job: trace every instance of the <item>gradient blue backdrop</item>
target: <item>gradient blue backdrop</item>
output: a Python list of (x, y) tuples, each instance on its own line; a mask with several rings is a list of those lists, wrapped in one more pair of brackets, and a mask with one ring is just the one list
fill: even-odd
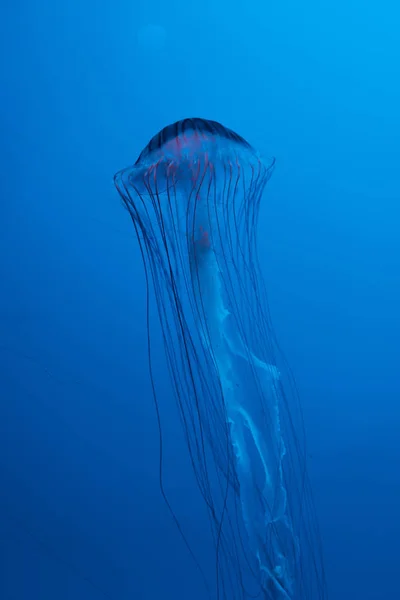
[[(113, 173), (133, 161), (150, 137), (163, 126), (185, 116), (212, 118), (234, 128), (263, 153), (277, 157), (277, 166), (262, 207), (260, 249), (277, 334), (296, 375), (304, 407), (310, 452), (310, 468), (323, 535), (331, 600), (376, 600), (399, 597), (400, 538), (400, 422), (399, 337), (400, 275), (399, 140), (400, 136), (399, 11), (395, 2), (265, 0), (182, 2), (72, 1), (63, 2), (4, 2), (0, 24), (1, 223), (0, 232), (0, 596), (1, 600), (96, 600), (107, 596), (115, 600), (202, 600), (206, 597), (200, 579), (160, 497), (158, 486), (158, 436), (147, 371), (144, 280), (140, 258), (130, 222), (112, 186)], [(212, 568), (205, 516), (193, 483), (172, 396), (167, 391), (161, 400), (167, 444), (168, 491), (207, 570)], [(166, 378), (160, 349), (159, 378)]]

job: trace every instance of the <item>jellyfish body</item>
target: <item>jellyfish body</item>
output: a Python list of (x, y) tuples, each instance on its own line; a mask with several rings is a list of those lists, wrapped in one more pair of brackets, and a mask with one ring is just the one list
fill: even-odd
[(294, 389), (283, 360), (278, 370), (278, 346), (271, 326), (257, 252), (257, 224), (261, 197), (274, 166), (274, 160), (265, 162), (243, 138), (218, 123), (202, 119), (186, 119), (165, 128), (150, 140), (134, 165), (116, 174), (115, 183), (134, 224), (142, 252), (148, 282), (152, 279), (169, 369), (195, 477), (209, 514), (214, 540), (217, 597), (233, 599), (260, 596), (269, 600), (325, 598), (325, 588), (318, 532), (305, 467), (305, 448), (296, 394), (286, 392)]

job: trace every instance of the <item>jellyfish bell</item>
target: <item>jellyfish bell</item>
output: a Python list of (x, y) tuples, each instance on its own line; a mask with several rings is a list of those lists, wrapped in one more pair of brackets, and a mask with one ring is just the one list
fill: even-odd
[[(218, 211), (227, 211), (233, 219), (235, 210), (240, 217), (239, 208), (245, 202), (257, 202), (261, 192), (273, 170), (274, 160), (263, 160), (242, 137), (214, 121), (195, 118), (181, 121), (167, 127), (154, 136), (140, 154), (135, 164), (117, 173), (115, 183), (132, 217), (140, 222), (147, 219), (150, 212), (158, 213), (163, 222), (174, 220), (178, 222), (170, 223), (173, 228), (183, 222), (183, 227), (187, 234), (193, 224), (193, 237), (203, 243), (206, 238), (211, 242), (211, 229)], [(228, 214), (219, 219), (219, 228), (225, 221)]]
[[(198, 489), (205, 502), (212, 528), (216, 566), (216, 598), (245, 599), (259, 595), (266, 600), (320, 600), (326, 596), (318, 534), (311, 496), (305, 475), (305, 454), (302, 442), (301, 419), (294, 418), (296, 396), (285, 392), (285, 362), (278, 366), (279, 348), (271, 325), (257, 250), (257, 226), (260, 201), (275, 161), (262, 159), (245, 139), (215, 121), (195, 118), (180, 121), (166, 127), (152, 138), (133, 165), (116, 174), (115, 183), (135, 226), (143, 258), (147, 282), (152, 281), (168, 368)], [(149, 345), (151, 378), (157, 367), (152, 364)], [(152, 378), (156, 404), (159, 398)]]

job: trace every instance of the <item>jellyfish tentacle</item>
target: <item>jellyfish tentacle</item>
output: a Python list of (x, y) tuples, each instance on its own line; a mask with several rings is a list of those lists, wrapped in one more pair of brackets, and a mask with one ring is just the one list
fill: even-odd
[(134, 164), (115, 175), (115, 184), (132, 219), (154, 289), (167, 365), (196, 483), (208, 513), (215, 553), (216, 600), (247, 600), (258, 597), (268, 600), (322, 600), (327, 597), (320, 540), (310, 488), (306, 474), (306, 454), (302, 418), (292, 374), (281, 352), (272, 327), (257, 252), (257, 229), (260, 201), (276, 161), (264, 161), (244, 138), (215, 121), (193, 118), (179, 121), (166, 127), (151, 139)]

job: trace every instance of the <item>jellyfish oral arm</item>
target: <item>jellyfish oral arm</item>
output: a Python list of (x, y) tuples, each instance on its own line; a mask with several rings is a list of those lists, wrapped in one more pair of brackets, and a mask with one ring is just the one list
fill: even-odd
[[(276, 367), (263, 362), (252, 353), (238, 333), (232, 338), (232, 328), (227, 325), (231, 314), (223, 304), (223, 278), (215, 253), (211, 248), (195, 243), (191, 272), (193, 289), (196, 297), (202, 299), (197, 304), (199, 319), (205, 351), (210, 352), (220, 380), (225, 406), (225, 414), (230, 427), (231, 444), (236, 460), (236, 468), (240, 489), (240, 502), (243, 520), (247, 533), (251, 550), (256, 558), (265, 587), (274, 591), (274, 598), (289, 599), (291, 586), (291, 569), (283, 553), (280, 542), (281, 529), (285, 529), (287, 535), (292, 533), (286, 514), (286, 491), (283, 484), (281, 463), (285, 454), (285, 449), (280, 430), (278, 401), (276, 384), (280, 374)], [(257, 373), (263, 392), (268, 399), (268, 444), (257, 425), (257, 420), (252, 414), (252, 403), (247, 400), (246, 382), (241, 380), (239, 364), (242, 360)]]

